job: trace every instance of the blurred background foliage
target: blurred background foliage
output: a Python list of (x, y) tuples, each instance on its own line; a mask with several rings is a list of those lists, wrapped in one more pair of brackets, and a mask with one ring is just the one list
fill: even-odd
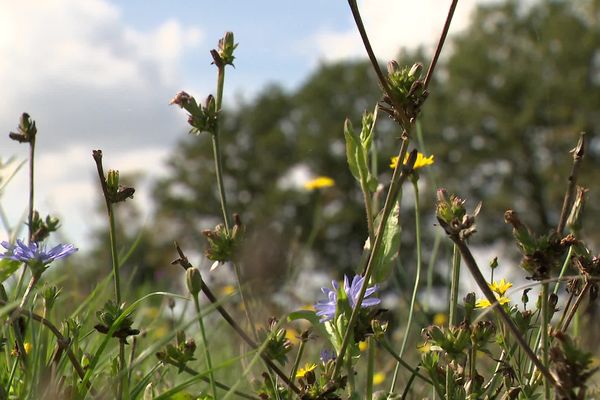
[[(534, 1), (504, 1), (479, 7), (468, 29), (450, 38), (421, 115), (424, 145), (415, 147), (427, 154), (435, 154), (436, 164), (423, 172), (420, 183), (424, 231), (431, 238), (425, 240), (426, 253), (431, 250), (435, 229), (432, 208), (437, 184), (466, 197), (471, 205), (484, 202), (473, 244), (486, 246), (507, 240), (511, 230), (503, 223), (503, 211), (512, 208), (522, 213), (522, 219), (537, 231), (546, 231), (557, 223), (572, 159), (568, 151), (574, 147), (581, 131), (587, 132), (588, 147), (579, 182), (590, 189), (584, 223), (584, 237), (596, 244), (600, 238), (593, 222), (599, 217), (598, 182), (600, 111), (600, 0)], [(319, 66), (298, 89), (288, 92), (276, 84), (266, 88), (255, 98), (233, 109), (225, 107), (225, 119), (221, 129), (226, 190), (231, 211), (239, 213), (248, 232), (242, 260), (245, 277), (261, 284), (261, 292), (268, 293), (300, 269), (322, 269), (337, 275), (357, 268), (367, 233), (361, 191), (347, 168), (342, 125), (347, 116), (358, 128), (363, 111), (373, 109), (381, 94), (371, 68), (364, 60)], [(183, 135), (181, 140), (171, 157), (164, 177), (156, 182), (154, 190), (155, 211), (144, 227), (139, 225), (133, 201), (119, 208), (122, 241), (139, 244), (127, 264), (136, 267), (136, 281), (169, 276), (169, 262), (174, 258), (173, 239), (198, 256), (207, 245), (202, 230), (214, 228), (221, 218), (209, 136)], [(379, 180), (386, 185), (390, 180), (389, 158), (398, 152), (400, 131), (381, 113), (376, 130)], [(409, 190), (403, 195), (410, 199), (402, 210), (403, 228), (401, 263), (408, 266), (414, 260), (414, 211)], [(302, 188), (303, 179), (325, 174), (336, 180), (336, 187), (310, 193)], [(430, 57), (422, 50), (398, 55), (398, 63), (408, 65), (420, 60), (427, 68)], [(97, 261), (106, 256), (106, 237), (98, 233)], [(193, 93), (198, 99), (208, 94)]]

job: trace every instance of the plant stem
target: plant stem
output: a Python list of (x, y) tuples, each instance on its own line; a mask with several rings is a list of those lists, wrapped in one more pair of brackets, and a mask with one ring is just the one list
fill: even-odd
[[(415, 278), (410, 305), (408, 317), (399, 355), (399, 357), (402, 357), (406, 348), (412, 325), (413, 315), (414, 315), (416, 299), (418, 291), (422, 266), (422, 253), (421, 242), (420, 219), (419, 196), (418, 182), (414, 176), (412, 180), (414, 189), (415, 199), (415, 235), (416, 243), (417, 261)], [(400, 366), (397, 362), (394, 372), (390, 392), (395, 391), (395, 385)]]
[(374, 226), (373, 207), (371, 193), (369, 192), (367, 184), (365, 180), (361, 178), (360, 184), (364, 199), (367, 223), (369, 239), (370, 246), (374, 241)]
[(191, 297), (193, 297), (195, 306), (202, 339), (203, 343), (205, 361), (208, 369), (210, 384), (212, 391), (214, 399), (218, 399), (217, 394), (214, 376), (210, 354), (203, 321), (199, 300), (197, 293)]
[[(199, 372), (187, 366), (182, 367), (179, 365), (174, 363), (170, 363), (174, 366), (180, 368), (184, 371), (191, 375), (196, 376), (200, 375)], [(233, 393), (240, 397), (252, 400), (261, 400), (258, 398), (239, 391), (235, 390), (234, 389)], [(231, 387), (222, 383), (215, 381), (215, 385), (221, 389), (226, 391), (230, 391)], [(208, 383), (209, 379), (205, 377), (200, 377), (199, 379), (204, 381)]]
[(211, 135), (212, 141), (213, 154), (215, 165), (215, 169), (216, 177), (220, 200), (221, 208), (223, 215), (224, 223), (226, 232), (230, 232), (229, 215), (227, 205), (222, 173), (222, 165), (220, 147), (219, 140), (219, 136), (218, 132)]
[(366, 395), (365, 400), (372, 400), (373, 392), (373, 380), (374, 372), (375, 350), (375, 342), (371, 336), (367, 340), (368, 345), (367, 352), (367, 369), (366, 380), (367, 378), (366, 385)]
[[(294, 382), (296, 374), (297, 371), (302, 357), (305, 345), (305, 340), (301, 340), (298, 351), (293, 365), (290, 374), (289, 378), (291, 382)], [(288, 399), (292, 399), (294, 394), (290, 392)]]
[[(204, 281), (202, 281), (201, 290), (205, 295), (214, 305), (217, 310), (225, 320), (248, 345), (254, 349), (258, 349), (259, 346), (247, 335), (239, 325), (220, 304), (218, 300)], [(296, 385), (288, 379), (285, 373), (274, 364), (268, 357), (261, 353), (261, 357), (266, 364), (279, 376), (286, 385), (296, 393), (300, 393), (300, 391)]]
[[(413, 149), (405, 166), (399, 162), (394, 171), (382, 213), (382, 217), (378, 227), (374, 242), (363, 274), (365, 283), (362, 286), (354, 308), (351, 315), (346, 332), (345, 332), (338, 356), (335, 366), (333, 376), (337, 377), (340, 371), (344, 358), (361, 306), (371, 276), (375, 265), (373, 261), (378, 253), (382, 244), (383, 233), (397, 196), (400, 187), (412, 170), (416, 159), (416, 151)], [(398, 158), (400, 160), (404, 159), (408, 145), (408, 134), (405, 132)]]
[(572, 150), (573, 156), (573, 162), (571, 172), (568, 179), (568, 184), (564, 199), (558, 224), (556, 230), (557, 234), (562, 235), (566, 222), (568, 218), (569, 210), (571, 204), (577, 181), (580, 165), (583, 159), (585, 152), (585, 132), (582, 132), (576, 147)]
[[(548, 366), (549, 342), (548, 332), (549, 324), (548, 295), (549, 297), (549, 284), (547, 281), (543, 281), (541, 294), (542, 298), (541, 305), (541, 311), (542, 315), (541, 324), (540, 331), (541, 329), (542, 352), (542, 361), (545, 366)], [(544, 375), (543, 380), (543, 384), (545, 396), (546, 399), (550, 399), (550, 385), (548, 380)]]
[(525, 340), (517, 327), (505, 311), (499, 304), (494, 294), (489, 287), (469, 249), (465, 242), (459, 238), (457, 234), (451, 232), (447, 232), (452, 241), (456, 244), (461, 255), (472, 276), (483, 293), (494, 308), (494, 311), (498, 314), (514, 336), (516, 340), (526, 354), (532, 361), (539, 370), (548, 380), (560, 390), (561, 388), (545, 366), (534, 353)]
[(411, 367), (408, 363), (398, 356), (389, 343), (387, 339), (383, 338), (378, 341), (387, 352), (402, 366), (409, 371), (414, 374), (423, 381), (433, 386), (433, 382), (428, 378), (418, 372), (419, 367)]
[(215, 170), (219, 194), (224, 223), (227, 232), (229, 232), (230, 227), (229, 218), (229, 214), (223, 180), (223, 170), (221, 156), (221, 152), (219, 140), (219, 127), (221, 118), (223, 94), (225, 75), (225, 65), (218, 65), (217, 68), (218, 71), (217, 76), (217, 91), (215, 100), (216, 102), (216, 107), (219, 118), (215, 131), (211, 136), (212, 140), (213, 154), (215, 165)]
[(453, 248), (452, 269), (451, 285), (450, 296), (449, 319), (449, 326), (453, 326), (457, 324), (458, 295), (460, 275), (461, 255), (456, 244)]

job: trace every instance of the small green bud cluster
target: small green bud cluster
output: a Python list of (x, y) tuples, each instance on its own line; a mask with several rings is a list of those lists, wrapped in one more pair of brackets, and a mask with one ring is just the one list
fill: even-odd
[(417, 116), (421, 107), (429, 93), (425, 89), (423, 80), (421, 80), (421, 75), (423, 67), (421, 63), (415, 63), (410, 69), (406, 66), (400, 67), (396, 61), (389, 61), (388, 68), (387, 83), (391, 92), (384, 95), (382, 109), (406, 128), (407, 124)]
[[(103, 310), (97, 311), (96, 315), (101, 324), (97, 324), (94, 328), (100, 333), (107, 334), (114, 324), (123, 313), (124, 304), (118, 306), (114, 301), (110, 300), (105, 303)], [(138, 335), (141, 331), (132, 328), (133, 321), (129, 315), (122, 319), (117, 327), (112, 336), (120, 339), (121, 341), (126, 342), (127, 336)]]
[(275, 318), (270, 318), (268, 322), (268, 328), (259, 330), (258, 335), (261, 342), (266, 342), (266, 346), (263, 353), (269, 358), (278, 362), (283, 366), (287, 361), (287, 355), (293, 346), (291, 342), (287, 337), (287, 331), (282, 328), (278, 328), (278, 320)]
[(465, 206), (465, 201), (457, 196), (452, 195), (448, 198), (447, 193), (445, 189), (438, 189), (437, 193), (436, 216), (441, 225), (449, 235), (458, 236), (461, 240), (466, 239), (476, 231), (475, 218), (479, 212), (481, 207), (481, 202), (476, 208), (472, 214), (467, 214)]
[(187, 363), (196, 359), (193, 356), (196, 349), (195, 341), (192, 338), (186, 339), (185, 332), (179, 331), (176, 336), (176, 345), (168, 344), (163, 350), (156, 353), (156, 357), (162, 362), (166, 364), (170, 364), (178, 367), (178, 372), (180, 373), (184, 370)]
[(214, 230), (206, 230), (201, 233), (207, 238), (209, 245), (208, 249), (205, 252), (206, 257), (211, 260), (219, 263), (235, 260), (237, 251), (243, 238), (244, 229), (239, 216), (235, 215), (234, 216), (235, 223), (231, 231), (227, 231), (223, 224), (217, 225)]
[(50, 233), (55, 232), (60, 226), (59, 220), (58, 218), (47, 215), (45, 219), (41, 218), (38, 211), (34, 211), (32, 215), (31, 228), (32, 235), (31, 240), (33, 242), (40, 242), (44, 240), (48, 237)]
[(176, 105), (185, 110), (189, 113), (188, 118), (188, 123), (191, 127), (189, 133), (198, 134), (202, 132), (207, 132), (215, 135), (217, 131), (218, 116), (218, 112), (215, 99), (212, 95), (209, 95), (206, 100), (204, 105), (200, 105), (195, 99), (194, 97), (183, 91), (177, 94), (169, 103)]
[(235, 49), (237, 48), (238, 44), (234, 42), (234, 36), (233, 32), (226, 32), (223, 38), (219, 39), (218, 46), (218, 50), (211, 50), (211, 54), (213, 58), (213, 62), (217, 67), (222, 68), (227, 65), (234, 66), (233, 62), (235, 58), (233, 54)]

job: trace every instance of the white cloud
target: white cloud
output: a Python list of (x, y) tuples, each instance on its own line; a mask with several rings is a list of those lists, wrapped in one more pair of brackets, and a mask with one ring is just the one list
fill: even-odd
[[(359, 7), (362, 18), (376, 56), (382, 60), (390, 60), (396, 57), (400, 49), (404, 47), (413, 48), (421, 44), (430, 47), (436, 44), (446, 18), (451, 1), (431, 0), (423, 0), (418, 2), (403, 0), (360, 0)], [(324, 29), (313, 36), (313, 41), (316, 45), (321, 58), (328, 61), (351, 58), (365, 57), (366, 53), (357, 30), (352, 22), (350, 30), (338, 30)], [(470, 14), (476, 4), (489, 0), (470, 1), (458, 2), (451, 27), (450, 33), (459, 31), (467, 26)]]
[[(91, 151), (99, 148), (104, 150), (106, 167), (118, 169), (125, 174), (143, 170), (147, 177), (142, 180), (135, 199), (144, 207), (150, 203), (148, 182), (151, 177), (161, 173), (163, 162), (170, 148), (185, 130), (185, 118), (179, 110), (168, 106), (169, 99), (180, 90), (185, 79), (182, 75), (184, 57), (201, 44), (204, 34), (197, 26), (186, 26), (174, 19), (165, 20), (148, 31), (137, 30), (124, 20), (118, 7), (105, 0), (21, 0), (1, 3), (0, 8), (0, 131), (15, 130), (20, 114), (26, 110), (36, 122), (38, 129), (36, 157), (36, 207), (43, 214), (51, 213), (62, 216), (63, 224), (68, 237), (81, 239), (89, 230), (87, 223), (98, 201), (97, 177)], [(27, 205), (27, 167), (24, 167), (0, 199), (13, 224), (17, 223)], [(27, 146), (16, 144), (4, 136), (0, 149), (0, 156), (3, 160), (15, 153), (20, 159), (27, 159)]]

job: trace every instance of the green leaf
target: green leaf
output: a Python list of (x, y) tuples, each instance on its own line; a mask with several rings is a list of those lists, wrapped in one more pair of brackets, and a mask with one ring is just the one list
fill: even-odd
[(21, 264), (21, 262), (9, 259), (3, 259), (1, 260), (0, 261), (0, 283), (4, 282), (6, 280), (18, 269)]
[[(389, 216), (383, 233), (382, 244), (378, 253), (374, 255), (374, 271), (371, 279), (373, 283), (379, 283), (384, 281), (389, 277), (393, 263), (398, 254), (398, 252), (400, 241), (401, 227), (399, 223), (399, 205), (397, 201)], [(375, 226), (379, 226), (381, 222), (381, 212), (375, 220)]]
[(358, 136), (354, 133), (352, 125), (349, 119), (346, 119), (344, 126), (344, 134), (346, 145), (346, 153), (348, 165), (350, 170), (352, 174), (356, 179), (360, 181), (360, 175), (357, 163), (357, 152), (360, 147), (360, 140)]

